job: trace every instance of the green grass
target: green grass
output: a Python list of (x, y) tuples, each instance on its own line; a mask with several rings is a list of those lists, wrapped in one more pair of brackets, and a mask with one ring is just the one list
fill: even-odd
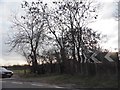
[(14, 74), (21, 76), (22, 75), (29, 74), (30, 70), (11, 70), (15, 73)]
[(64, 74), (59, 75), (61, 74), (44, 74), (40, 75), (30, 74), (31, 73), (23, 74), (22, 76), (23, 71), (16, 71), (22, 74), (20, 74), (21, 76), (19, 77), (23, 78), (23, 80), (37, 82), (35, 81), (40, 82), (54, 84), (61, 84), (59, 85), (63, 84), (61, 85), (65, 84), (63, 85), (68, 84), (75, 84), (77, 86), (84, 87), (93, 88), (91, 87), (106, 88), (116, 88), (118, 84), (117, 83), (117, 76), (111, 75), (112, 76), (105, 75), (97, 76), (99, 75), (92, 77), (88, 76), (74, 75), (75, 76)]

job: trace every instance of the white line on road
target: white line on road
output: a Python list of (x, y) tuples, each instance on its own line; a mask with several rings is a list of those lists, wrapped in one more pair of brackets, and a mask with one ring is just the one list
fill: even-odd
[(52, 88), (62, 88), (64, 87), (60, 87), (55, 85), (43, 84), (45, 85), (41, 84), (32, 84), (30, 85), (36, 86), (40, 86), (41, 87), (42, 86)]
[(64, 87), (54, 86), (53, 87), (58, 88), (62, 88)]
[(43, 86), (45, 85), (36, 84), (32, 84), (30, 85), (37, 86)]
[(24, 84), (21, 82), (12, 82), (10, 83), (17, 84)]

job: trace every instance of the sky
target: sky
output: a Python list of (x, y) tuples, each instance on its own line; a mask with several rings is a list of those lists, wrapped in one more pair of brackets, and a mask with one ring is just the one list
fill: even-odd
[[(9, 33), (10, 28), (11, 24), (10, 21), (12, 18), (11, 16), (12, 14), (20, 12), (20, 5), (23, 0), (0, 0), (0, 65), (8, 65), (17, 64), (15, 65), (20, 64), (27, 64), (25, 60), (25, 58), (18, 54), (14, 52), (8, 52), (8, 48), (5, 44), (6, 39), (7, 41), (7, 36)], [(100, 8), (99, 13), (98, 12), (99, 17), (97, 21), (93, 23), (92, 23), (88, 26), (99, 32), (105, 35), (107, 35), (107, 42), (101, 44), (101, 46), (110, 50), (115, 50), (113, 49), (118, 48), (118, 22), (114, 17), (114, 16), (116, 9), (115, 10), (116, 2), (115, 4), (114, 0), (99, 0), (100, 4), (101, 2), (102, 8)], [(53, 0), (43, 0), (43, 1), (51, 4), (51, 1)], [(31, 0), (26, 0), (29, 1), (33, 1)]]

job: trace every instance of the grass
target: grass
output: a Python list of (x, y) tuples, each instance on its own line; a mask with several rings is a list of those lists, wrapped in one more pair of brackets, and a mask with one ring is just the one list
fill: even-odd
[(13, 76), (16, 77), (22, 77), (29, 73), (31, 71), (27, 70), (11, 70), (14, 72)]
[(75, 86), (76, 88), (76, 86), (83, 87), (94, 88), (92, 87), (103, 88), (114, 88), (118, 87), (117, 78), (117, 76), (113, 75), (108, 75), (110, 76), (106, 75), (97, 75), (93, 77), (87, 76), (76, 75), (60, 74), (54, 74), (56, 73), (52, 74), (44, 74), (40, 75), (32, 74), (28, 73), (30, 71), (26, 71), (27, 73), (25, 74), (24, 75), (24, 70), (18, 70), (14, 71), (20, 76), (20, 80), (21, 78), (26, 81), (39, 82), (45, 83), (56, 84), (62, 85), (69, 84), (69, 85), (72, 84), (70, 85), (74, 84)]

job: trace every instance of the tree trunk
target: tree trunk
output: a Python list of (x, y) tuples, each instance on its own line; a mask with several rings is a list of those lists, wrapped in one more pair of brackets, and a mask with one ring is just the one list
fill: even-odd
[(50, 59), (50, 73), (53, 73), (53, 66), (51, 58)]
[(32, 68), (33, 72), (33, 73), (37, 73), (38, 69), (38, 65), (36, 56), (36, 52), (34, 50), (32, 58), (32, 66), (33, 70)]
[(71, 32), (72, 36), (72, 51), (73, 63), (73, 67), (72, 65), (73, 69), (72, 72), (75, 73), (76, 71), (76, 67), (75, 69), (76, 65), (75, 67), (76, 63), (76, 59), (75, 46), (76, 48), (75, 43), (75, 39), (74, 35), (75, 31), (74, 32), (72, 28), (72, 34)]
[(77, 47), (77, 51), (78, 61), (78, 72), (82, 73), (81, 72), (81, 59), (79, 47)]
[(62, 61), (60, 66), (61, 70), (61, 73), (66, 73), (66, 56), (64, 48), (62, 48), (60, 52), (61, 56), (61, 61)]

